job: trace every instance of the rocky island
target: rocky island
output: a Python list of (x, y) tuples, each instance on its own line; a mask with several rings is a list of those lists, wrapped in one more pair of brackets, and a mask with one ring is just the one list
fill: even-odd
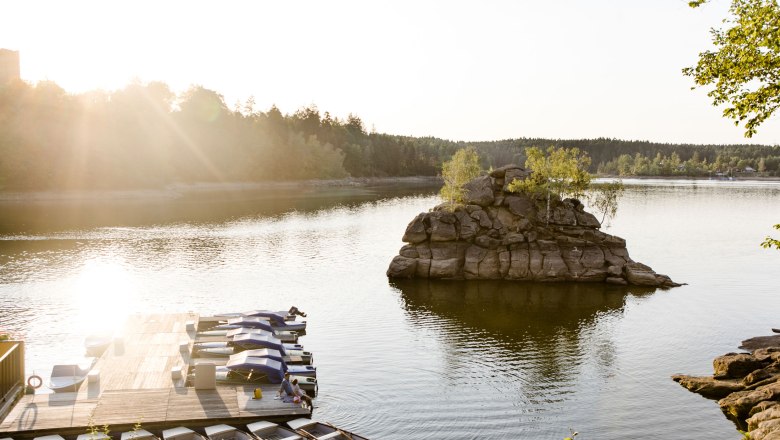
[(560, 281), (593, 282), (658, 287), (679, 286), (667, 276), (655, 273), (650, 267), (632, 260), (629, 256), (624, 239), (600, 231), (601, 224), (594, 215), (585, 211), (582, 203), (578, 199), (552, 197), (548, 216), (546, 199), (520, 192), (510, 192), (507, 185), (515, 179), (526, 179), (532, 173), (516, 165), (507, 165), (464, 184), (465, 204), (453, 206), (443, 204), (417, 216), (409, 223), (402, 239), (406, 244), (393, 259), (386, 274), (391, 278), (474, 279), (498, 279), (553, 282)]

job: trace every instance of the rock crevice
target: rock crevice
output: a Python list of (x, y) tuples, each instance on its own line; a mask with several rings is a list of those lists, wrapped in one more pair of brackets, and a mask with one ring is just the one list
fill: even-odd
[(389, 278), (486, 279), (504, 279), (508, 280), (605, 282), (610, 284), (667, 287), (678, 286), (668, 277), (654, 272), (650, 267), (634, 261), (630, 258), (623, 239), (600, 231), (600, 224), (594, 215), (585, 211), (581, 201), (573, 199), (552, 198), (548, 222), (546, 202), (523, 193), (510, 193), (506, 187), (513, 179), (526, 179), (531, 173), (515, 165), (508, 165), (473, 180), (465, 185), (465, 204), (452, 210), (446, 205), (439, 205), (429, 212), (419, 214), (408, 225), (402, 239), (406, 244), (393, 259), (387, 272)]

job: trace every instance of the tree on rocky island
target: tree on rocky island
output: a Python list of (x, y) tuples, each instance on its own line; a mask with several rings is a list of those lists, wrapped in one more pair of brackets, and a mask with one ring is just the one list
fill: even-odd
[(546, 199), (546, 221), (549, 225), (552, 204), (553, 200), (561, 200), (567, 196), (588, 201), (597, 212), (602, 214), (600, 224), (616, 215), (619, 199), (622, 195), (624, 190), (623, 184), (617, 180), (608, 183), (598, 184), (592, 184), (592, 176), (588, 173), (587, 169), (591, 162), (588, 154), (576, 148), (568, 149), (551, 146), (545, 152), (537, 147), (526, 148), (526, 167), (532, 172), (530, 176), (524, 179), (515, 179), (508, 183), (508, 189), (513, 192), (524, 192), (531, 195), (540, 195)]
[(508, 189), (512, 192), (524, 192), (530, 194), (538, 194), (546, 197), (546, 221), (549, 225), (551, 210), (551, 200), (553, 196), (562, 199), (567, 196), (578, 198), (582, 198), (590, 184), (591, 177), (587, 170), (591, 162), (587, 154), (576, 148), (569, 149), (550, 146), (544, 151), (537, 147), (526, 148), (526, 168), (532, 172), (528, 178), (522, 179), (515, 179), (508, 183)]
[(618, 202), (623, 193), (625, 188), (622, 182), (618, 180), (614, 180), (606, 183), (592, 184), (587, 197), (590, 205), (598, 212), (602, 214), (600, 222), (603, 225), (605, 221), (615, 217), (618, 207)]
[(444, 163), (442, 167), (442, 177), (444, 181), (444, 185), (440, 191), (440, 195), (448, 204), (450, 210), (463, 203), (464, 192), (463, 185), (475, 178), (479, 175), (481, 168), (479, 161), (479, 157), (476, 151), (473, 147), (458, 150), (453, 156), (452, 159)]

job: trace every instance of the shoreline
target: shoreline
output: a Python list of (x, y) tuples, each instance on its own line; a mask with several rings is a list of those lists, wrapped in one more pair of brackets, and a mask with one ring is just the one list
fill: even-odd
[(431, 187), (441, 184), (441, 178), (434, 176), (410, 176), (408, 177), (360, 178), (303, 180), (297, 181), (233, 182), (205, 182), (169, 184), (160, 188), (91, 190), (82, 189), (74, 190), (58, 190), (0, 191), (0, 202), (36, 202), (65, 201), (136, 200), (144, 199), (171, 200), (180, 199), (186, 196), (222, 192), (238, 193), (243, 192), (310, 190), (329, 188), (365, 188), (389, 186), (410, 187)]
[(707, 177), (703, 176), (628, 176), (606, 175), (594, 175), (594, 179), (626, 179), (649, 180), (686, 180), (709, 181), (722, 181), (726, 182), (730, 181), (739, 182), (762, 181), (780, 181), (780, 176), (738, 176), (731, 179)]
[[(406, 176), (404, 177), (370, 177), (335, 179), (319, 179), (292, 181), (232, 182), (210, 182), (176, 183), (157, 188), (115, 189), (91, 190), (86, 189), (68, 190), (0, 190), (0, 203), (15, 202), (48, 202), (118, 200), (176, 200), (187, 196), (219, 192), (239, 193), (244, 192), (256, 192), (274, 190), (286, 191), (301, 190), (314, 190), (326, 188), (364, 188), (394, 186), (403, 187), (434, 187), (442, 184), (441, 176)], [(622, 176), (596, 175), (593, 179), (616, 179), (657, 180), (672, 181), (677, 180), (739, 182), (780, 182), (780, 177), (751, 176), (747, 177), (737, 177), (732, 180), (685, 176)]]

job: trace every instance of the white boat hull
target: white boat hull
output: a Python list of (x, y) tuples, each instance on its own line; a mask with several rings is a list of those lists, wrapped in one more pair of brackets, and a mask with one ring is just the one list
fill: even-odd
[(77, 391), (80, 386), (86, 378), (86, 376), (61, 376), (57, 377), (52, 377), (48, 383), (48, 387), (55, 392), (73, 392)]

